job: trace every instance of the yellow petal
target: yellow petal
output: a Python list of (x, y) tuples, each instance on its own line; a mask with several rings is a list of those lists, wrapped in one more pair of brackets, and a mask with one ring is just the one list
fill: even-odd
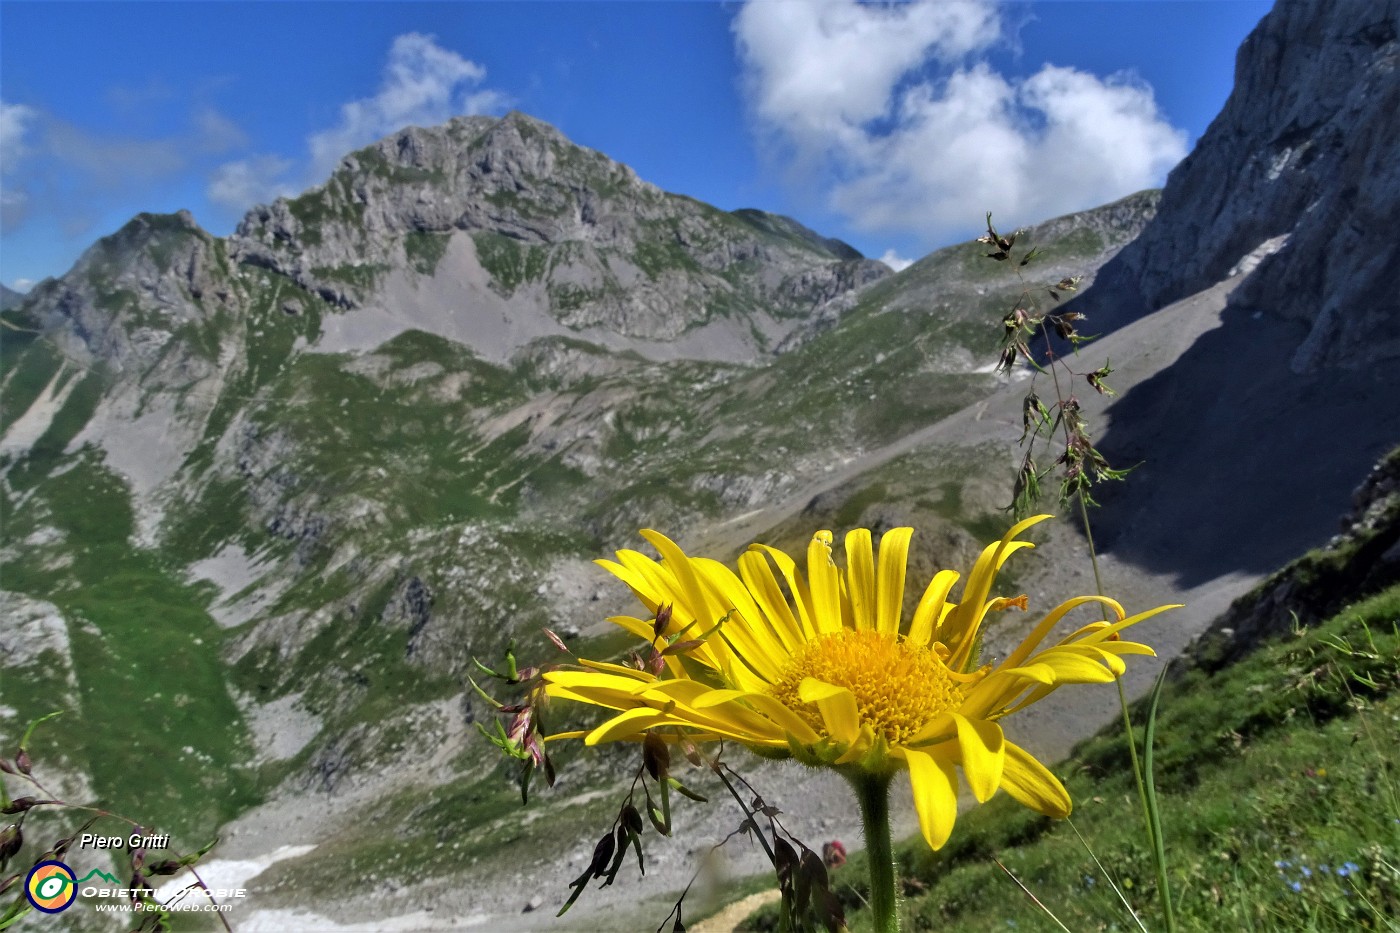
[(679, 626), (690, 620), (690, 606), (672, 571), (646, 554), (633, 550), (623, 549), (616, 552), (619, 563), (627, 575), (615, 571), (653, 613), (663, 604), (672, 605), (675, 609), (672, 625)]
[(818, 633), (828, 633), (840, 631), (842, 627), (841, 585), (839, 572), (831, 558), (830, 532), (818, 532), (810, 541), (808, 549), (808, 580), (811, 590), (813, 617), (812, 622)]
[(1057, 684), (1082, 683), (1104, 683), (1113, 681), (1116, 672), (1121, 674), (1123, 664), (1115, 658), (1118, 670), (1114, 671), (1106, 668), (1100, 663), (1079, 653), (1061, 649), (1051, 649), (1038, 655), (1033, 659), (1034, 663), (1047, 665), (1054, 670)]
[(1099, 629), (1092, 634), (1091, 639), (1099, 641), (1108, 640), (1130, 626), (1138, 624), (1164, 611), (1177, 608), (1182, 608), (1182, 604), (1168, 604), (1144, 611), (1124, 619), (1120, 611), (1120, 621)]
[(952, 831), (957, 816), (957, 777), (953, 763), (945, 758), (914, 749), (905, 748), (895, 750), (908, 763), (914, 804), (919, 818), (921, 832), (928, 845), (935, 850), (945, 844)]
[(953, 650), (948, 662), (953, 669), (964, 669), (978, 640), (977, 635), (989, 605), (987, 599), (999, 569), (1012, 554), (1021, 549), (1035, 547), (1029, 542), (1018, 541), (988, 547), (987, 551), (993, 551), (992, 560), (984, 566), (981, 558), (966, 582), (959, 604), (939, 628), (936, 638)]
[(820, 632), (813, 617), (813, 601), (808, 583), (800, 574), (793, 559), (781, 550), (763, 544), (752, 544), (749, 551), (764, 554), (776, 564), (783, 575), (794, 598), (798, 615), (803, 627), (805, 641), (813, 640)]
[(803, 719), (776, 699), (766, 694), (758, 693), (745, 693), (741, 698), (759, 713), (769, 719), (800, 744), (805, 746), (816, 745), (822, 737)]
[[(601, 559), (593, 561), (595, 564), (607, 570), (627, 585), (650, 612), (654, 613), (660, 604), (660, 595), (653, 584), (638, 567), (630, 565), (625, 561), (621, 563)], [(625, 552), (618, 551), (619, 558), (623, 558)], [(637, 554), (636, 556), (648, 560), (644, 555)]]
[(1121, 618), (1123, 613), (1122, 607), (1117, 601), (1101, 596), (1089, 595), (1070, 599), (1056, 607), (1041, 620), (1032, 631), (1002, 664), (1007, 667), (1015, 667), (1021, 665), (1067, 613), (1080, 606), (1089, 603), (1099, 603), (1111, 609)]
[(668, 714), (644, 707), (626, 711), (602, 724), (587, 735), (585, 742), (589, 746), (629, 738), (665, 721)]
[(794, 654), (806, 641), (801, 628), (780, 588), (768, 562), (760, 552), (746, 551), (739, 559), (740, 572), (744, 584), (758, 605), (775, 633), (782, 642), (788, 654)]
[(959, 749), (961, 753), (963, 772), (974, 795), (979, 802), (985, 802), (994, 795), (1001, 781), (1005, 756), (1005, 741), (1002, 729), (998, 724), (984, 720), (971, 720), (954, 712), (953, 717), (956, 724)]
[(1005, 746), (1006, 758), (1001, 786), (1009, 795), (1022, 804), (1040, 813), (1056, 818), (1065, 818), (1071, 813), (1072, 801), (1060, 781), (1038, 761), (1023, 749), (1008, 741)]
[[(710, 604), (724, 609), (724, 622), (710, 639), (720, 638), (733, 646), (735, 654), (766, 682), (771, 683), (779, 677), (789, 653), (764, 622), (762, 614), (737, 576), (717, 561), (695, 558), (691, 564)], [(703, 634), (711, 626), (699, 626), (684, 637), (692, 638)], [(747, 683), (751, 688), (757, 684)]]
[(816, 705), (827, 728), (827, 733), (839, 742), (852, 744), (859, 736), (859, 717), (857, 702), (849, 689), (830, 684), (808, 677), (799, 684), (799, 697), (803, 702)]
[(832, 764), (838, 767), (856, 762), (870, 754), (871, 748), (875, 741), (875, 737), (872, 727), (868, 724), (862, 724), (856, 740), (852, 742), (845, 752), (838, 757)]
[(905, 527), (890, 530), (881, 537), (879, 548), (877, 594), (877, 630), (894, 636), (899, 632), (903, 603), (908, 551), (913, 529)]
[(943, 610), (949, 592), (960, 576), (955, 570), (940, 570), (933, 578), (922, 597), (914, 613), (908, 636), (909, 641), (920, 646), (928, 646), (932, 640), (934, 632), (943, 615)]
[(685, 608), (690, 616), (705, 626), (713, 625), (724, 612), (709, 604), (700, 585), (690, 561), (681, 548), (665, 535), (650, 529), (643, 529), (640, 534), (663, 556), (666, 569), (674, 575), (683, 600), (679, 601)]
[(860, 528), (848, 532), (845, 539), (847, 580), (853, 620), (853, 627), (857, 630), (875, 629), (875, 590), (874, 559), (871, 533), (868, 529)]
[(1032, 543), (1014, 540), (1021, 532), (1052, 516), (1044, 514), (1030, 517), (1012, 526), (1000, 541), (985, 548), (975, 563), (966, 583), (957, 609), (952, 612), (936, 637), (953, 651), (948, 665), (955, 669), (962, 669), (976, 640), (976, 634), (986, 609), (986, 601), (997, 574), (1004, 563), (1018, 550), (1035, 547)]

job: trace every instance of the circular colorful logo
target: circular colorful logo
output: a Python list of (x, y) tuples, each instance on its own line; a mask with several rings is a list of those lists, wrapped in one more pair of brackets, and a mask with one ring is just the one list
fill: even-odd
[(25, 894), (32, 906), (41, 912), (58, 913), (69, 907), (77, 897), (77, 885), (74, 873), (65, 863), (58, 861), (44, 861), (35, 865), (26, 877)]

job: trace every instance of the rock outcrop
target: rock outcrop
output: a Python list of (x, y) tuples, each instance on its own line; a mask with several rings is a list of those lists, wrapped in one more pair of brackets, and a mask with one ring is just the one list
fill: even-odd
[(1400, 338), (1393, 324), (1400, 305), (1393, 279), (1400, 266), (1400, 242), (1392, 233), (1400, 208), (1400, 50), (1400, 2), (1332, 3), (1321, 0), (1281, 0), (1244, 42), (1238, 54), (1234, 92), (1191, 154), (1170, 175), (1156, 222), (1099, 275), (1105, 288), (1088, 301), (1096, 320), (1115, 327), (1226, 279), (1247, 256), (1269, 243), (1232, 299), (1233, 306), (1299, 324), (1303, 334), (1289, 361), (1295, 372), (1361, 367), (1400, 356)]

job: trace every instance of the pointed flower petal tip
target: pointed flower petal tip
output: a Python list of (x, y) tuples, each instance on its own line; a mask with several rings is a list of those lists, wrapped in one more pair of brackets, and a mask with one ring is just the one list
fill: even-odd
[[(641, 535), (661, 555), (659, 560), (636, 550), (621, 550), (613, 561), (596, 562), (629, 586), (647, 611), (615, 620), (645, 643), (641, 655), (665, 649), (650, 618), (664, 605), (674, 612), (664, 634), (692, 646), (643, 670), (581, 660), (558, 677), (546, 673), (543, 690), (550, 696), (602, 707), (608, 718), (588, 730), (558, 735), (595, 743), (638, 740), (660, 728), (668, 741), (736, 741), (766, 757), (793, 757), (806, 764), (840, 769), (844, 773), (888, 776), (895, 769), (908, 770), (924, 839), (934, 849), (946, 843), (956, 821), (958, 792), (964, 783), (979, 801), (1002, 791), (1036, 812), (1063, 818), (1072, 805), (1062, 785), (1039, 761), (1004, 738), (1001, 721), (1066, 686), (1111, 680), (1133, 657), (1153, 653), (1148, 646), (1122, 639), (1121, 631), (1171, 606), (1130, 615), (1109, 596), (1078, 596), (1050, 609), (997, 666), (979, 664), (980, 634), (990, 611), (1022, 607), (1023, 596), (997, 594), (997, 576), (1007, 560), (1032, 544), (1016, 537), (1051, 516), (1038, 514), (1015, 524), (1000, 540), (991, 542), (969, 568), (939, 570), (929, 579), (907, 580), (912, 528), (897, 528), (876, 537), (863, 528), (845, 534), (839, 554), (831, 531), (816, 532), (794, 556), (762, 543), (751, 544), (733, 569), (713, 560), (689, 556), (673, 540), (650, 528)], [(906, 588), (921, 596), (911, 617), (904, 612)], [(958, 604), (948, 598), (962, 580)]]

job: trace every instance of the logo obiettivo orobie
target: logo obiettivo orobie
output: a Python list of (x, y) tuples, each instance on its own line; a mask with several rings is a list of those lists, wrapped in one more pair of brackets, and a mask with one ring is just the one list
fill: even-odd
[(50, 860), (35, 864), (26, 878), (25, 894), (29, 902), (36, 910), (47, 913), (58, 913), (69, 907), (76, 899), (78, 882), (71, 868), (61, 861)]

